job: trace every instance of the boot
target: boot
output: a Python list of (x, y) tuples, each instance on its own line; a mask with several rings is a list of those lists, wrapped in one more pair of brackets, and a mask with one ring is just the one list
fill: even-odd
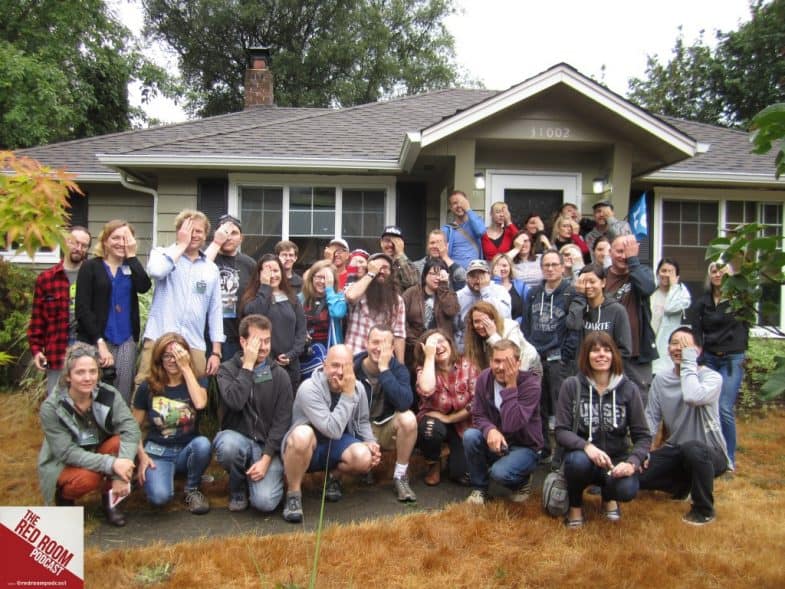
[(66, 499), (62, 496), (62, 491), (59, 486), (56, 491), (55, 500), (55, 506), (75, 506), (75, 501)]
[(113, 526), (122, 527), (126, 525), (125, 515), (116, 507), (114, 508), (110, 507), (108, 491), (102, 494), (102, 506), (103, 506), (107, 522)]
[(428, 470), (424, 478), (424, 482), (429, 486), (435, 486), (440, 484), (441, 472), (441, 461), (436, 461), (428, 463)]

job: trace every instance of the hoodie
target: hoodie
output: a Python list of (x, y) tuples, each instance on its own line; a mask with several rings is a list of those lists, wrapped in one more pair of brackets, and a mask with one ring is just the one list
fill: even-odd
[(588, 304), (584, 295), (576, 293), (570, 304), (568, 316), (566, 322), (568, 328), (578, 330), (580, 334), (580, 341), (576, 347), (578, 347), (586, 334), (592, 331), (603, 331), (611, 335), (618, 347), (622, 357), (626, 361), (631, 355), (631, 335), (628, 315), (624, 307), (616, 299), (607, 298), (596, 308), (591, 308)]
[[(596, 382), (581, 373), (564, 380), (557, 405), (555, 436), (558, 444), (568, 450), (582, 450), (590, 443), (607, 453), (615, 464), (626, 460), (639, 467), (644, 461), (648, 454), (652, 438), (646, 419), (641, 398), (636, 385), (623, 375), (613, 375), (604, 395), (597, 394)], [(573, 423), (577, 413), (577, 429), (573, 432)], [(632, 439), (633, 449), (629, 451), (628, 436)]]
[(550, 293), (546, 293), (545, 280), (530, 291), (526, 299), (524, 321), (524, 334), (527, 340), (533, 345), (544, 360), (554, 356), (559, 356), (566, 361), (574, 358), (579, 336), (579, 331), (574, 329), (568, 329), (566, 320), (572, 295), (572, 291), (569, 280), (563, 279), (557, 287)]
[(378, 424), (388, 421), (396, 411), (403, 412), (411, 408), (413, 401), (413, 393), (411, 387), (410, 375), (408, 369), (395, 358), (391, 358), (389, 369), (379, 373), (378, 378), (379, 393), (374, 396), (374, 387), (365, 372), (363, 366), (363, 361), (368, 355), (368, 351), (355, 355), (354, 366), (354, 371), (358, 382), (362, 383), (368, 400), (370, 419)]

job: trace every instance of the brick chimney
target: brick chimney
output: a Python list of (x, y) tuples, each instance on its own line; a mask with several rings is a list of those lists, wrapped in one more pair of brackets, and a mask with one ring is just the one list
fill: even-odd
[(271, 61), (269, 47), (251, 47), (247, 49), (248, 57), (248, 65), (245, 75), (245, 109), (257, 106), (269, 106), (273, 105), (273, 78), (272, 73), (269, 67)]

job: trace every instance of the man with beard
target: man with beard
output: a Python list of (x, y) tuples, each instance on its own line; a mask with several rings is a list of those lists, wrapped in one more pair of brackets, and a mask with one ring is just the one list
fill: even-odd
[[(209, 260), (201, 250), (210, 228), (209, 220), (202, 212), (185, 208), (175, 217), (176, 242), (167, 248), (157, 247), (151, 251), (147, 267), (148, 274), (155, 282), (155, 288), (144, 335), (144, 341), (136, 383), (141, 384), (148, 376), (153, 344), (163, 334), (172, 331), (183, 335), (191, 348), (191, 357), (196, 377), (216, 374), (222, 358), (221, 347), (224, 340), (219, 272), (215, 263)], [(206, 359), (205, 322), (212, 341), (212, 350)]]
[(377, 324), (390, 326), (394, 337), (393, 348), (396, 359), (403, 364), (405, 349), (405, 305), (394, 284), (391, 275), (393, 261), (386, 253), (375, 253), (368, 258), (368, 271), (364, 276), (349, 286), (345, 292), (346, 299), (350, 306), (345, 341), (355, 354), (365, 351), (367, 339), (372, 327)]
[(399, 227), (391, 225), (384, 228), (380, 241), (380, 245), (382, 252), (386, 254), (393, 260), (392, 271), (392, 276), (396, 286), (401, 293), (410, 287), (419, 283), (420, 279), (420, 273), (414, 265), (409, 259), (404, 250), (405, 246), (401, 229)]
[(244, 254), (239, 251), (243, 238), (242, 230), (240, 221), (227, 213), (219, 218), (219, 225), (215, 232), (213, 241), (205, 251), (206, 259), (214, 261), (219, 270), (223, 318), (223, 327), (226, 340), (221, 347), (222, 359), (230, 360), (240, 348), (238, 329), (238, 313), (237, 306), (240, 295), (244, 292), (250, 278), (256, 270), (256, 263), (251, 257)]
[(485, 301), (492, 304), (502, 318), (511, 318), (511, 305), (509, 293), (501, 286), (491, 282), (490, 267), (486, 261), (479, 259), (473, 261), (468, 265), (466, 286), (456, 293), (460, 307), (460, 320), (455, 330), (455, 341), (458, 349), (462, 354), (464, 350), (464, 333), (466, 328), (465, 323), (466, 315), (474, 304), (480, 301)]
[(445, 233), (440, 229), (435, 229), (430, 231), (428, 236), (427, 251), (427, 256), (413, 263), (420, 275), (428, 257), (441, 259), (446, 265), (449, 278), (449, 285), (450, 289), (456, 292), (463, 288), (466, 284), (466, 270), (459, 264), (450, 258), (448, 254), (447, 239)]
[(30, 323), (27, 331), (28, 341), (35, 366), (39, 371), (47, 371), (47, 394), (51, 394), (55, 387), (60, 376), (67, 347), (76, 340), (75, 302), (76, 292), (76, 281), (79, 269), (87, 256), (91, 241), (91, 235), (83, 226), (73, 226), (69, 230), (65, 240), (64, 260), (40, 274), (36, 279)]

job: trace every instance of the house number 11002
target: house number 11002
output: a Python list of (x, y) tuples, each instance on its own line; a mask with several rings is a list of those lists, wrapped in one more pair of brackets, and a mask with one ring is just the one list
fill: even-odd
[(531, 138), (548, 138), (565, 139), (570, 137), (570, 128), (566, 127), (531, 127)]

